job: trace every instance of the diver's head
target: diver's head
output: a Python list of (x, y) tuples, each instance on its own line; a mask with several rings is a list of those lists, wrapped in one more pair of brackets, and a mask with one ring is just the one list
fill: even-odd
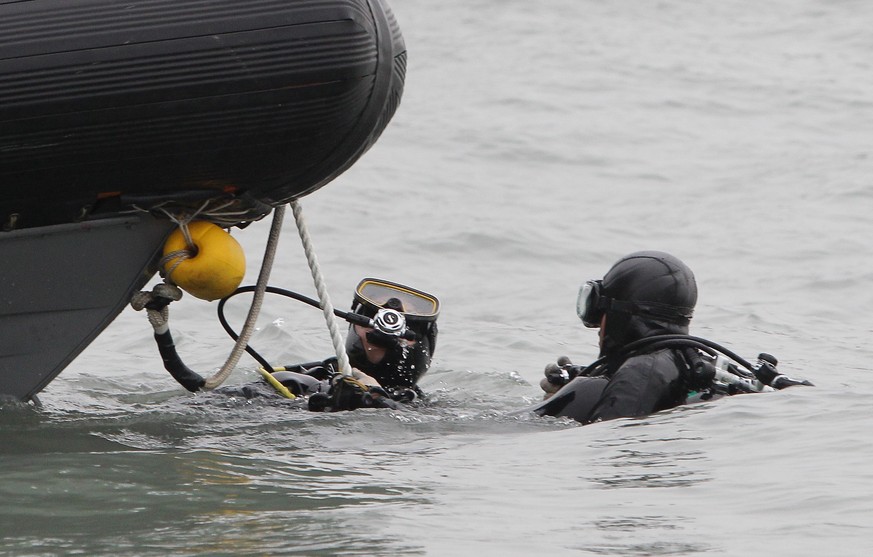
[(638, 339), (659, 334), (687, 334), (689, 324), (697, 299), (697, 287), (693, 273), (683, 262), (670, 254), (654, 251), (642, 251), (625, 256), (613, 265), (601, 281), (589, 281), (581, 287), (577, 304), (577, 313), (587, 327), (601, 327), (601, 356)]
[(353, 324), (349, 329), (346, 342), (346, 348), (351, 366), (371, 376), (387, 389), (413, 388), (428, 369), (436, 346), (439, 303), (435, 297), (412, 288), (382, 280), (369, 278), (361, 281), (356, 289), (352, 308), (353, 312), (374, 319), (380, 309), (389, 309), (400, 313), (405, 320), (405, 327), (411, 334)]

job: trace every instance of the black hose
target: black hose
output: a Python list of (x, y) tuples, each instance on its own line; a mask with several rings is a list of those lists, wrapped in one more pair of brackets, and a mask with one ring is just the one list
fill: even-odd
[(179, 383), (190, 392), (198, 392), (206, 383), (205, 379), (196, 372), (187, 367), (182, 361), (177, 353), (171, 333), (168, 330), (163, 333), (155, 333), (154, 337), (158, 346), (165, 368), (172, 376)]
[(652, 349), (649, 345), (664, 342), (664, 345), (672, 345), (679, 346), (684, 344), (701, 349), (712, 355), (716, 352), (723, 354), (751, 372), (754, 371), (752, 364), (732, 351), (714, 342), (704, 338), (689, 335), (679, 334), (666, 334), (646, 338), (635, 341), (627, 345), (624, 352), (629, 354), (641, 347)]
[[(653, 351), (661, 348), (674, 347), (690, 347), (699, 349), (712, 356), (721, 353), (749, 371), (748, 377), (754, 377), (752, 365), (746, 360), (732, 351), (710, 340), (695, 336), (680, 334), (665, 334), (645, 338), (632, 342), (625, 346), (620, 354), (625, 358), (638, 354)], [(605, 356), (598, 359), (580, 371), (579, 376), (593, 376), (603, 374), (601, 368), (606, 365), (607, 357)]]
[[(229, 295), (219, 301), (217, 309), (218, 318), (223, 328), (234, 341), (238, 340), (238, 335), (231, 327), (228, 322), (224, 313), (224, 307), (227, 301), (233, 297), (240, 294), (255, 291), (256, 286), (252, 285), (239, 288)], [(322, 309), (321, 305), (318, 301), (298, 293), (285, 289), (271, 286), (267, 286), (264, 292), (280, 295), (300, 301), (318, 309)], [(369, 318), (353, 313), (334, 309), (334, 314), (339, 317), (351, 323), (369, 326), (370, 322)], [(273, 367), (268, 361), (249, 345), (244, 349), (268, 371), (272, 371)]]

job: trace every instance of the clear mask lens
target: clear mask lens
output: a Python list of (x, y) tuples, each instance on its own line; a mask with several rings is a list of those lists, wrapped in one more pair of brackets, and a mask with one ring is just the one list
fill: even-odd
[(361, 300), (379, 308), (388, 308), (402, 312), (405, 316), (435, 319), (439, 312), (439, 302), (436, 297), (412, 288), (382, 280), (369, 278), (361, 281), (356, 290), (356, 294)]
[(578, 316), (585, 326), (592, 328), (596, 328), (600, 326), (602, 312), (599, 307), (599, 281), (586, 281), (580, 288), (577, 300), (576, 308)]

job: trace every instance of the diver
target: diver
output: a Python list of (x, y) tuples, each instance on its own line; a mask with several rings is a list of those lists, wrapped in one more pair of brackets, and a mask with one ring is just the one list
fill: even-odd
[(532, 409), (536, 414), (569, 417), (585, 424), (623, 417), (641, 417), (696, 400), (710, 400), (718, 396), (783, 388), (793, 385), (812, 385), (807, 381), (792, 379), (778, 372), (776, 358), (762, 353), (756, 363), (750, 363), (716, 343), (689, 335), (689, 326), (698, 295), (694, 274), (682, 261), (666, 253), (654, 251), (641, 251), (623, 257), (611, 267), (602, 280), (588, 281), (581, 287), (577, 301), (577, 314), (586, 327), (599, 329), (600, 358), (589, 366), (574, 366), (568, 358), (562, 357), (546, 366), (540, 386), (545, 391), (544, 400)]
[[(245, 350), (262, 364), (261, 372), (265, 380), (245, 385), (221, 387), (215, 392), (248, 398), (272, 396), (306, 397), (309, 410), (315, 411), (333, 411), (372, 407), (397, 408), (399, 402), (411, 402), (424, 395), (417, 384), (429, 368), (436, 346), (438, 331), (439, 302), (436, 297), (410, 287), (379, 279), (365, 278), (356, 287), (350, 312), (334, 311), (350, 322), (345, 347), (352, 370), (349, 376), (340, 373), (336, 356), (322, 361), (274, 367), (249, 346)], [(181, 297), (181, 291), (170, 285), (160, 285), (152, 301), (144, 306), (149, 312), (149, 319), (155, 330), (155, 337), (165, 368), (183, 387), (192, 392), (203, 390), (205, 379), (182, 362), (176, 350), (167, 322), (167, 303)], [(296, 293), (268, 286), (267, 292), (282, 294), (320, 308), (319, 302)], [(233, 296), (254, 289), (250, 287), (243, 287), (221, 301), (218, 308), (220, 320), (228, 333), (235, 337), (223, 316), (223, 304)]]

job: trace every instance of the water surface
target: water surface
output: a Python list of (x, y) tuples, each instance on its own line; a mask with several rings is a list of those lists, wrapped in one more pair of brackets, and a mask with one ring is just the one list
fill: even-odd
[[(163, 370), (144, 315), (128, 310), (42, 394), (43, 409), (6, 405), (0, 411), (1, 555), (79, 555), (864, 555), (873, 550), (873, 475), (870, 468), (873, 248), (871, 244), (873, 114), (871, 61), (873, 6), (859, 1), (776, 0), (765, 4), (736, 0), (705, 4), (672, 0), (630, 2), (477, 0), (404, 0), (393, 4), (410, 49), (407, 88), (400, 111), (378, 144), (347, 174), (302, 202), (334, 304), (345, 308), (359, 278), (376, 275), (438, 294), (443, 304), (437, 355), (423, 386), (433, 397), (429, 406), (404, 412), (368, 411), (327, 415), (307, 413), (293, 403), (186, 394)], [(581, 426), (569, 421), (508, 415), (538, 399), (543, 366), (564, 353), (580, 364), (596, 356), (596, 334), (580, 325), (573, 307), (579, 283), (602, 275), (618, 257), (641, 248), (671, 251), (695, 269), (701, 295), (692, 330), (753, 359), (762, 350), (776, 355), (784, 372), (811, 379), (817, 386), (675, 409), (652, 417)], [(270, 299), (251, 343), (271, 359), (288, 363), (325, 357), (331, 349), (320, 313), (298, 303)], [(184, 361), (205, 375), (219, 368), (232, 347), (215, 318), (215, 306), (187, 297), (172, 307), (171, 325)], [(315, 295), (290, 217), (273, 274), (273, 285)], [(256, 279), (269, 222), (235, 232), (249, 256), (248, 283)], [(255, 381), (254, 361), (244, 360), (228, 382)], [(247, 308), (242, 296), (229, 312), (240, 323)]]

